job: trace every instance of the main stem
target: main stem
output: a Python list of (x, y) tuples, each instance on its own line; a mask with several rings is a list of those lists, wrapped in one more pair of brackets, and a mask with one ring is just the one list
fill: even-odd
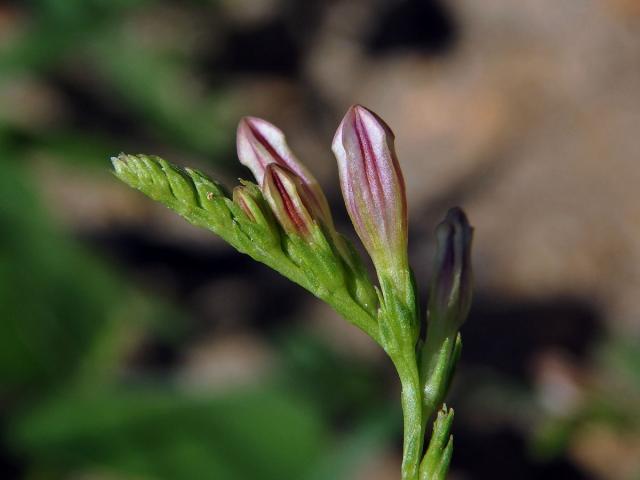
[(402, 480), (419, 480), (419, 467), (422, 457), (425, 428), (425, 423), (422, 417), (422, 399), (419, 373), (415, 357), (413, 358), (404, 358), (402, 362), (396, 364), (402, 387), (401, 396), (403, 415), (403, 447)]

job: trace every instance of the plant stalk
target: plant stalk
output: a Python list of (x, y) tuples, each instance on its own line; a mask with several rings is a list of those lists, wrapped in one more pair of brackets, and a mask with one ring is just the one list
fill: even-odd
[(423, 446), (425, 431), (425, 423), (422, 418), (422, 399), (419, 374), (415, 358), (407, 359), (403, 361), (401, 366), (396, 365), (401, 382), (401, 399), (403, 415), (403, 445), (402, 480), (418, 480), (419, 468), (422, 457)]

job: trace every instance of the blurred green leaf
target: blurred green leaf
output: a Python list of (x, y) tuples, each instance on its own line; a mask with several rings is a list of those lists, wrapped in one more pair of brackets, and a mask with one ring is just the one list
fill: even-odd
[[(236, 113), (227, 88), (220, 84), (214, 88), (197, 81), (199, 77), (194, 70), (195, 60), (183, 52), (167, 52), (155, 47), (161, 42), (145, 42), (135, 34), (136, 14), (146, 18), (154, 15), (153, 7), (162, 3), (149, 0), (72, 0), (68, 1), (48, 0), (33, 0), (27, 9), (29, 21), (15, 38), (0, 47), (0, 71), (16, 74), (27, 72), (48, 82), (56, 78), (69, 80), (90, 92), (94, 101), (103, 102), (138, 124), (137, 133), (151, 133), (157, 140), (174, 147), (181, 147), (191, 152), (221, 161), (231, 156)], [(78, 147), (64, 141), (66, 137), (75, 136), (80, 149), (103, 152), (102, 137), (87, 141), (86, 136), (95, 134), (77, 126), (71, 127), (56, 126), (53, 132), (36, 132), (35, 144), (51, 139), (53, 150), (68, 150), (72, 156), (78, 152)], [(119, 140), (120, 148), (109, 147), (111, 155), (124, 146)], [(64, 68), (68, 65), (78, 66), (77, 70)], [(207, 3), (199, 1), (192, 1), (193, 6)], [(96, 156), (88, 155), (85, 160)]]
[(187, 59), (143, 48), (131, 42), (121, 30), (115, 29), (95, 39), (90, 50), (90, 59), (99, 59), (95, 66), (118, 96), (138, 117), (144, 127), (155, 132), (158, 136), (203, 155), (229, 152), (233, 146), (235, 113), (226, 91), (221, 89), (211, 90), (195, 82), (193, 73), (189, 69)]
[(321, 460), (304, 479), (309, 480), (350, 480), (354, 478), (356, 472), (382, 452), (388, 447), (393, 434), (397, 433), (401, 413), (395, 404), (389, 404), (386, 410), (381, 409), (365, 419), (360, 419), (359, 425), (356, 430), (335, 441), (333, 447)]
[[(385, 397), (383, 390), (384, 386), (380, 384), (378, 372), (368, 362), (360, 361), (356, 358), (339, 353), (326, 342), (314, 335), (300, 331), (288, 330), (277, 339), (281, 356), (282, 378), (286, 385), (316, 404), (329, 417), (341, 414), (345, 411), (357, 411), (363, 418), (388, 406), (375, 401)], [(354, 423), (360, 423), (360, 419), (354, 419)]]
[(117, 19), (124, 11), (148, 2), (148, 0), (117, 0), (113, 1), (103, 0), (31, 0), (26, 6), (32, 17), (30, 24), (15, 41), (0, 47), (0, 70), (46, 70), (57, 64), (67, 53), (86, 41), (88, 37), (92, 37), (102, 28)]
[(618, 335), (611, 338), (603, 344), (597, 353), (597, 361), (602, 367), (607, 370), (607, 377), (613, 375), (615, 379), (624, 383), (630, 388), (634, 390), (636, 395), (640, 398), (640, 338), (634, 337), (633, 335), (623, 336)]
[(64, 384), (85, 381), (93, 383), (105, 382), (112, 378), (125, 348), (131, 343), (135, 331), (155, 317), (169, 321), (174, 313), (163, 305), (152, 306), (120, 280), (106, 267), (77, 244), (66, 237), (53, 225), (32, 189), (27, 175), (13, 162), (4, 162), (0, 179), (2, 198), (0, 205), (0, 311), (0, 398), (4, 401), (22, 401), (39, 397), (53, 389), (63, 388)]
[(41, 407), (15, 425), (14, 435), (21, 454), (31, 456), (40, 470), (70, 472), (96, 468), (120, 474), (162, 479), (234, 479), (277, 480), (302, 477), (317, 460), (326, 446), (326, 434), (318, 417), (308, 406), (282, 393), (267, 390), (230, 393), (211, 398), (192, 397), (165, 391), (149, 390), (140, 391), (130, 390), (123, 392), (113, 392), (83, 396), (65, 396)]
[(0, 223), (2, 230), (0, 237), (0, 308), (2, 312), (0, 327), (0, 374), (3, 379), (3, 389), (29, 386), (40, 388), (62, 380), (67, 376), (91, 343), (100, 327), (107, 319), (111, 301), (117, 296), (117, 284), (93, 264), (90, 258), (65, 240), (50, 223), (23, 175), (8, 161), (0, 178), (0, 189), (4, 198), (0, 210)]

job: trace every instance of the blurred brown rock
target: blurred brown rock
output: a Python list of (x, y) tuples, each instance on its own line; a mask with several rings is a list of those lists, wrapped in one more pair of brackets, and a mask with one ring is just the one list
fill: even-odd
[[(422, 208), (447, 199), (463, 204), (477, 229), (475, 245), (479, 288), (500, 291), (502, 295), (536, 299), (551, 295), (577, 295), (603, 306), (610, 320), (640, 333), (640, 308), (634, 296), (640, 285), (640, 169), (637, 164), (640, 152), (637, 130), (640, 119), (640, 37), (637, 24), (611, 7), (614, 2), (573, 0), (564, 2), (529, 0), (524, 2), (459, 0), (448, 3), (459, 24), (459, 39), (450, 54), (440, 59), (408, 52), (379, 57), (367, 55), (358, 41), (366, 27), (357, 18), (350, 29), (336, 12), (326, 18), (326, 32), (309, 62), (308, 71), (339, 113), (350, 103), (362, 102), (381, 114), (396, 131), (399, 154), (406, 178), (413, 224), (419, 224)], [(425, 241), (414, 238), (419, 258)], [(357, 8), (350, 2), (340, 3), (344, 10)], [(430, 231), (434, 225), (420, 226)]]
[(238, 333), (233, 335), (219, 336), (203, 339), (189, 351), (184, 365), (178, 375), (179, 382), (185, 389), (204, 391), (232, 389), (265, 381), (274, 364), (274, 354), (269, 346), (258, 337), (247, 333)]
[(594, 474), (594, 478), (605, 480), (634, 479), (640, 469), (640, 437), (635, 433), (619, 431), (606, 424), (595, 423), (585, 426), (576, 434), (569, 453), (580, 463), (585, 465)]

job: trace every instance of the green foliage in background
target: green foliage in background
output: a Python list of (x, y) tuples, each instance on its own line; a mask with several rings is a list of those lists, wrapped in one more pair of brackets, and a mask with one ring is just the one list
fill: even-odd
[(317, 412), (281, 392), (262, 390), (211, 396), (191, 396), (168, 391), (130, 389), (95, 395), (62, 397), (35, 410), (18, 428), (17, 442), (42, 464), (58, 471), (102, 471), (120, 474), (127, 478), (199, 479), (204, 478), (229, 479), (252, 478), (268, 480), (287, 478), (302, 478), (311, 465), (315, 464), (325, 448), (327, 432), (323, 431)]
[[(35, 480), (59, 480), (82, 475), (119, 479), (219, 480), (293, 478), (315, 480), (353, 478), (353, 472), (387, 444), (399, 412), (372, 403), (370, 396), (381, 398), (380, 390), (365, 367), (350, 368), (331, 350), (316, 342), (301, 351), (303, 337), (290, 332), (280, 338), (283, 364), (257, 386), (239, 391), (185, 391), (169, 372), (129, 371), (130, 354), (148, 337), (159, 337), (184, 349), (184, 327), (190, 320), (172, 305), (139, 290), (55, 224), (38, 195), (39, 184), (29, 170), (32, 165), (72, 163), (75, 169), (106, 175), (103, 162), (106, 155), (132, 141), (159, 144), (205, 163), (224, 165), (234, 142), (231, 133), (235, 125), (234, 99), (224, 81), (206, 84), (199, 76), (195, 50), (184, 37), (177, 43), (147, 36), (140, 20), (166, 15), (164, 2), (145, 0), (36, 0), (19, 5), (24, 11), (5, 32), (0, 47), (0, 273), (0, 418), (3, 455), (17, 470), (7, 474)], [(127, 124), (110, 128), (85, 123), (83, 102), (90, 102)], [(362, 402), (368, 406), (347, 433), (337, 435), (327, 427), (334, 416), (343, 415)], [(194, 1), (187, 8), (192, 16), (215, 15), (215, 3)], [(338, 383), (345, 392), (338, 400), (330, 391)], [(73, 88), (84, 95), (74, 106)], [(177, 23), (172, 35), (186, 34)]]
[[(188, 43), (178, 24), (172, 34), (182, 38), (180, 43), (145, 37), (145, 28), (137, 25), (147, 18), (162, 14), (160, 8), (168, 8), (163, 2), (150, 0), (84, 1), (33, 0), (25, 5), (28, 21), (18, 25), (15, 32), (10, 31), (0, 48), (0, 100), (3, 88), (10, 91), (16, 86), (23, 90), (25, 101), (10, 108), (0, 108), (0, 136), (14, 140), (31, 152), (53, 155), (60, 160), (95, 165), (118, 145), (126, 144), (133, 136), (182, 150), (205, 161), (224, 163), (232, 147), (231, 136), (235, 107), (228, 85), (219, 81), (214, 88), (195, 69), (194, 48), (180, 48)], [(75, 108), (84, 109), (82, 102), (97, 102), (108, 114), (129, 123), (109, 132), (98, 126), (78, 124), (59, 102), (54, 102), (53, 108), (63, 107), (61, 111), (37, 112), (37, 99), (41, 89), (57, 89), (60, 80), (76, 88), (85, 96)], [(36, 99), (35, 117), (23, 122), (18, 108), (31, 103), (30, 95)], [(216, 5), (195, 1), (190, 4), (195, 13), (212, 14)], [(38, 118), (42, 113), (55, 119)]]
[[(0, 325), (0, 371), (2, 378), (2, 398), (6, 401), (35, 397), (69, 383), (79, 382), (85, 368), (92, 370), (86, 381), (101, 381), (108, 378), (114, 359), (109, 349), (117, 350), (122, 321), (129, 322), (128, 329), (136, 328), (138, 318), (145, 319), (145, 307), (134, 300), (127, 302), (128, 290), (95, 259), (55, 228), (34, 193), (28, 179), (14, 164), (7, 162), (0, 177), (0, 189), (4, 198), (0, 210), (0, 223), (3, 227), (0, 243), (0, 307), (3, 319)], [(118, 306), (114, 299), (123, 298), (126, 304)], [(133, 308), (126, 316), (122, 308)]]
[[(593, 427), (602, 428), (624, 443), (626, 438), (636, 442), (640, 439), (640, 418), (637, 413), (640, 402), (640, 339), (629, 337), (611, 336), (596, 349), (592, 369), (585, 374), (584, 384), (575, 386), (577, 399), (572, 403), (571, 408), (566, 408), (559, 412), (543, 412), (536, 428), (532, 444), (533, 450), (538, 458), (548, 459), (559, 455), (571, 447), (572, 443), (578, 440), (582, 433)], [(635, 478), (640, 478), (640, 462), (636, 460), (635, 465)]]
[[(172, 386), (171, 378), (127, 380), (123, 375), (126, 355), (144, 331), (170, 329), (174, 337), (185, 318), (157, 298), (152, 302), (63, 233), (53, 224), (34, 191), (29, 175), (13, 162), (6, 162), (0, 180), (2, 194), (0, 252), (0, 400), (7, 429), (1, 436), (11, 455), (26, 466), (29, 478), (55, 480), (82, 473), (106, 475), (110, 478), (196, 480), (208, 476), (219, 479), (350, 479), (353, 471), (387, 442), (397, 415), (379, 415), (389, 407), (372, 404), (351, 434), (335, 439), (326, 427), (328, 418), (381, 395), (364, 367), (350, 365), (317, 341), (312, 343), (299, 336), (281, 338), (283, 362), (288, 367), (262, 386), (241, 391), (188, 393)], [(332, 394), (330, 386), (348, 386), (338, 398)], [(310, 379), (313, 374), (313, 392), (300, 379)]]

